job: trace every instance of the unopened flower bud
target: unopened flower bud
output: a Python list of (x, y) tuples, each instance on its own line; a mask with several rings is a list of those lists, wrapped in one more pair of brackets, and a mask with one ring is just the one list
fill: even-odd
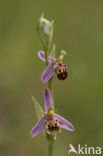
[(43, 31), (45, 35), (48, 35), (49, 31), (51, 28), (51, 24), (53, 23), (49, 21), (43, 17), (43, 14), (40, 18), (38, 25), (38, 28), (41, 29), (43, 28)]

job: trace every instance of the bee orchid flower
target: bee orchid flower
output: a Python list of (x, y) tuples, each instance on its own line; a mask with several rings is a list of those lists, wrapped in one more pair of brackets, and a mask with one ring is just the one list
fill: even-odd
[(55, 139), (56, 137), (56, 135), (61, 132), (61, 128), (63, 128), (69, 131), (74, 131), (74, 126), (68, 121), (59, 115), (54, 112), (53, 107), (53, 102), (50, 90), (47, 88), (45, 88), (44, 91), (44, 98), (45, 108), (45, 112), (44, 114), (36, 124), (33, 129), (32, 128), (31, 135), (32, 137), (37, 135), (38, 134), (43, 130), (45, 129), (47, 134), (52, 135)]
[[(50, 56), (48, 56), (48, 61), (49, 63), (45, 70), (43, 72), (41, 76), (41, 80), (45, 83), (48, 82), (49, 79), (56, 73), (59, 80), (65, 80), (67, 77), (67, 66), (64, 64), (62, 64), (63, 57), (67, 54), (64, 50), (62, 50), (60, 55), (58, 59), (54, 58), (53, 58)], [(45, 62), (46, 61), (45, 56), (45, 52), (41, 50), (41, 51), (38, 52), (38, 55), (41, 60)]]

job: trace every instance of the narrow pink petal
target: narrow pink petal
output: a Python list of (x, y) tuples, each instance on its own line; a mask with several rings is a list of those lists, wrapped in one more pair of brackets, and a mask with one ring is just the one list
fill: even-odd
[(45, 83), (55, 74), (55, 69), (54, 68), (55, 62), (53, 62), (49, 64), (43, 72), (41, 76), (41, 80)]
[(45, 62), (45, 52), (41, 50), (41, 51), (38, 52), (38, 56), (41, 60)]
[(53, 105), (53, 102), (50, 90), (47, 88), (45, 88), (44, 91), (44, 96), (45, 108), (45, 112), (48, 112), (49, 108)]
[[(38, 56), (41, 60), (45, 62), (45, 52), (41, 50), (41, 51), (38, 52)], [(48, 56), (48, 61), (51, 62), (54, 60), (56, 59), (54, 58), (53, 58), (50, 56)]]
[(55, 114), (55, 117), (59, 119), (57, 120), (59, 120), (61, 124), (61, 128), (63, 128), (70, 131), (74, 131), (74, 126), (68, 121), (62, 117), (57, 114)]
[(33, 129), (32, 128), (31, 135), (32, 137), (35, 136), (43, 130), (45, 126), (45, 122), (44, 124), (46, 117), (44, 116), (42, 117), (41, 118), (36, 124)]

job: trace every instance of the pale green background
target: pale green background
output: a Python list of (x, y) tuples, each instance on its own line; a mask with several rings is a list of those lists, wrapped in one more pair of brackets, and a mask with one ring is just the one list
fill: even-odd
[(55, 22), (54, 27), (54, 42), (56, 43), (57, 51), (64, 49), (68, 52), (68, 57), (66, 57), (64, 61), (68, 67), (69, 75), (67, 80), (62, 82), (55, 79), (54, 85), (55, 107), (56, 111), (74, 124), (75, 128), (75, 132), (68, 132), (62, 129), (62, 132), (57, 138), (55, 145), (55, 156), (67, 156), (68, 147), (71, 142), (76, 148), (78, 144), (92, 146), (103, 146), (103, 1), (101, 0), (0, 0), (0, 156), (48, 156), (48, 145), (46, 141), (45, 136), (41, 134), (34, 138), (30, 138), (30, 132), (37, 120), (36, 119), (35, 113), (31, 98), (33, 94), (43, 107), (44, 98), (43, 100), (43, 90), (45, 86), (40, 80), (40, 76), (45, 67), (45, 65), (37, 58), (37, 51), (43, 48), (36, 31), (36, 27), (37, 21), (44, 11), (45, 17), (50, 20), (54, 19)]

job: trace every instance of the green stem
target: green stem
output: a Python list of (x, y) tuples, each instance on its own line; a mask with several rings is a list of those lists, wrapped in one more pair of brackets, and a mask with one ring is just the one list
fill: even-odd
[(49, 156), (53, 156), (54, 154), (54, 138), (53, 137), (49, 135)]
[(46, 48), (44, 46), (45, 55), (46, 63), (46, 67), (48, 64), (48, 52)]
[(52, 87), (53, 81), (53, 76), (48, 82), (48, 88), (50, 89), (52, 96), (53, 99), (53, 85)]

